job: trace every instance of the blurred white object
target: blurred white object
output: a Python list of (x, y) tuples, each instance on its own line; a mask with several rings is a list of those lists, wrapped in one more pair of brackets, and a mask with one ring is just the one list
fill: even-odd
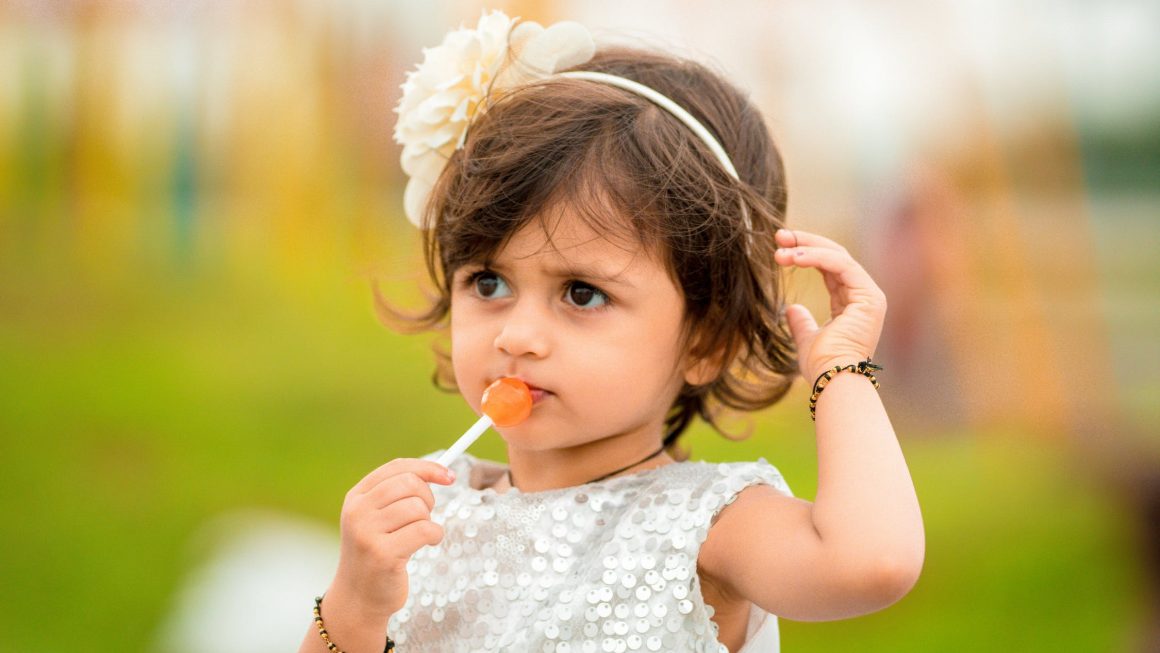
[(205, 561), (193, 569), (176, 595), (171, 611), (162, 620), (155, 650), (167, 653), (280, 653), (297, 650), (312, 621), (313, 598), (326, 589), (338, 564), (339, 540), (333, 527), (295, 516), (258, 510), (227, 513), (208, 523), (194, 539), (194, 547)]

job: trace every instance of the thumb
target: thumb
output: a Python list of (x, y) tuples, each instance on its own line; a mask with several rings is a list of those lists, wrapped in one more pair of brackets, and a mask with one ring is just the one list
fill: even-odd
[(786, 308), (786, 317), (792, 335), (799, 352), (804, 351), (806, 346), (818, 330), (817, 322), (806, 307), (800, 304), (792, 304)]

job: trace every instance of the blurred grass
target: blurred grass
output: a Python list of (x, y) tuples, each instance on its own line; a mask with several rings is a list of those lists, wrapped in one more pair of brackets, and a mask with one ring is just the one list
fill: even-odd
[[(0, 262), (0, 459), (5, 467), (0, 479), (0, 535), (5, 551), (0, 572), (0, 608), (21, 634), (18, 639), (0, 638), (0, 650), (16, 650), (33, 641), (37, 650), (144, 650), (191, 562), (189, 540), (201, 524), (225, 509), (257, 506), (310, 516), (335, 525), (343, 494), (363, 473), (391, 457), (419, 455), (445, 445), (472, 417), (461, 399), (432, 389), (429, 338), (397, 336), (379, 325), (373, 315), (370, 287), (359, 275), (318, 274), (308, 284), (261, 267), (244, 275), (165, 268), (137, 269), (138, 283), (76, 267), (31, 270)], [(1130, 521), (1105, 479), (1094, 478), (1062, 443), (998, 431), (982, 433), (901, 433), (925, 510), (928, 539), (927, 569), (913, 594), (886, 612), (840, 623), (783, 623), (784, 648), (794, 651), (979, 651), (1121, 651), (1142, 604)], [(698, 428), (689, 439), (694, 457), (717, 460), (765, 457), (782, 469), (798, 496), (812, 497), (817, 475), (811, 432), (800, 390), (757, 420), (757, 436), (735, 444)], [(478, 455), (503, 459), (499, 439), (489, 435), (473, 449)]]

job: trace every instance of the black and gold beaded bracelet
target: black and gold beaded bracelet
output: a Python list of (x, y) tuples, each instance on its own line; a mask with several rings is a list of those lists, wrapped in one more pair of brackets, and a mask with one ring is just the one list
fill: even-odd
[(851, 371), (868, 377), (876, 390), (880, 387), (874, 372), (882, 371), (884, 368), (871, 362), (869, 356), (867, 359), (856, 364), (841, 365), (831, 368), (819, 376), (814, 383), (809, 402), (809, 408), (811, 419), (816, 421), (816, 408), (818, 399), (822, 391), (834, 376), (842, 371)]
[[(319, 630), (319, 634), (328, 649), (332, 653), (344, 653), (329, 639), (329, 634), (324, 625), (321, 614), (321, 604), (323, 599), (322, 595), (315, 598), (315, 605), (313, 611), (314, 621)], [(385, 644), (384, 653), (389, 653), (395, 649), (395, 642), (387, 635)]]

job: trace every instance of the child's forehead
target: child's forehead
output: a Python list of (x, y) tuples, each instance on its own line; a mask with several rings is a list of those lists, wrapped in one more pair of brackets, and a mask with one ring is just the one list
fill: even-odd
[(531, 219), (515, 232), (490, 258), (496, 261), (517, 261), (535, 258), (555, 260), (568, 264), (587, 266), (592, 263), (611, 265), (620, 262), (626, 265), (639, 258), (654, 259), (650, 250), (626, 221), (615, 217), (601, 218), (597, 224), (592, 218), (564, 206)]
[(643, 249), (643, 245), (632, 231), (621, 220), (608, 220), (598, 226), (571, 210), (561, 209), (531, 219), (512, 235), (503, 248), (510, 255), (519, 257), (541, 254), (550, 254), (562, 256), (580, 256), (613, 250), (631, 253)]

